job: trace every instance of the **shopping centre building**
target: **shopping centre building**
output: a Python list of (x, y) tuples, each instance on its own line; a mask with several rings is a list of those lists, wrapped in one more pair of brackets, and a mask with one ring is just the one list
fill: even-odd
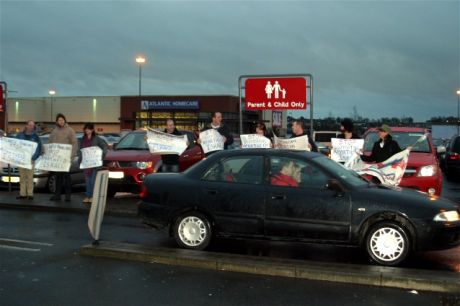
[[(166, 119), (173, 118), (178, 129), (199, 130), (211, 121), (212, 112), (218, 111), (223, 114), (224, 123), (228, 125), (234, 133), (239, 133), (239, 97), (228, 95), (208, 95), (206, 96), (112, 96), (60, 97), (54, 96), (30, 98), (17, 98), (11, 97), (7, 99), (8, 131), (15, 132), (23, 128), (26, 121), (33, 120), (37, 123), (40, 131), (50, 130), (54, 125), (56, 114), (63, 113), (67, 118), (68, 124), (77, 131), (81, 131), (85, 122), (94, 122), (98, 133), (117, 132), (124, 130), (132, 130), (146, 126), (154, 128), (164, 128)], [(254, 111), (244, 110), (243, 102), (243, 133), (253, 132), (254, 123), (262, 121), (269, 127), (277, 127), (283, 130), (286, 126), (286, 112), (266, 111)], [(0, 120), (1, 126), (4, 127), (4, 120)]]

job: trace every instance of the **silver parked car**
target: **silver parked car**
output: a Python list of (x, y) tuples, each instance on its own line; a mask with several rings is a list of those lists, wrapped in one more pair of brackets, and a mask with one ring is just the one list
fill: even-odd
[[(49, 192), (54, 193), (56, 188), (56, 177), (48, 171), (39, 170), (35, 169), (34, 174), (34, 185), (36, 190), (43, 190)], [(0, 184), (6, 187), (10, 181), (13, 186), (19, 186), (20, 179), (19, 176), (19, 171), (17, 167), (8, 167), (8, 164), (0, 161)], [(83, 171), (79, 168), (78, 159), (74, 158), (72, 162), (70, 170), (71, 176), (71, 182), (72, 186), (79, 184), (83, 184), (85, 181)], [(49, 140), (49, 134), (39, 136), (43, 144), (47, 144)], [(83, 135), (82, 133), (77, 133), (77, 140), (81, 139)]]

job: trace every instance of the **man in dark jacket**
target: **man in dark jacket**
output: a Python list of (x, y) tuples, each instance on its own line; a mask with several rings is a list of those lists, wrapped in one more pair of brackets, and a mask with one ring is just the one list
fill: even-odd
[[(166, 155), (162, 155), (162, 172), (179, 172), (179, 155), (175, 154), (170, 154)], [(184, 135), (179, 131), (178, 131), (173, 120), (174, 119), (168, 119), (166, 122), (166, 127), (164, 131), (166, 133), (181, 136), (179, 135)]]
[[(222, 113), (220, 112), (214, 112), (212, 116), (212, 122), (201, 131), (212, 129), (216, 130), (222, 137), (223, 135), (224, 146), (224, 150), (228, 149), (229, 145), (233, 144), (233, 137), (230, 128), (222, 123)], [(208, 155), (214, 152), (210, 152), (206, 154), (207, 157)]]
[(17, 135), (17, 139), (25, 140), (35, 142), (37, 143), (37, 147), (32, 157), (32, 169), (20, 168), (19, 166), (20, 186), (20, 195), (16, 198), (21, 199), (33, 199), (33, 193), (34, 185), (33, 181), (34, 171), (34, 162), (41, 154), (42, 148), (42, 144), (40, 138), (35, 131), (35, 125), (34, 121), (29, 120), (27, 123), (23, 131)]
[(318, 152), (318, 149), (312, 138), (305, 130), (305, 126), (303, 121), (299, 120), (295, 120), (292, 125), (292, 134), (291, 138), (301, 137), (302, 136), (307, 135), (308, 137), (309, 147), (310, 151), (314, 152)]
[(378, 129), (379, 136), (379, 140), (374, 143), (371, 155), (369, 156), (361, 156), (361, 159), (366, 162), (374, 162), (378, 163), (382, 162), (386, 160), (392, 156), (402, 151), (399, 145), (396, 141), (392, 139), (391, 133), (391, 129), (388, 125), (384, 124)]

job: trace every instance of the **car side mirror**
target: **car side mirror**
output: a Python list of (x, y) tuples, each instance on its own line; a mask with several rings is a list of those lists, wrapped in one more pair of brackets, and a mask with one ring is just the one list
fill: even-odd
[(326, 185), (326, 188), (330, 190), (335, 191), (338, 196), (341, 196), (345, 190), (345, 189), (341, 183), (336, 179), (329, 179)]
[(446, 147), (441, 145), (439, 146), (437, 146), (437, 152), (438, 154), (445, 153), (446, 151)]

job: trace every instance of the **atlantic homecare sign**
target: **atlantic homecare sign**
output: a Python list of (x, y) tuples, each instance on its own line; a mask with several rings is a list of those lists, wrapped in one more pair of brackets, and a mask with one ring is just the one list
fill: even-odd
[(141, 103), (141, 110), (148, 110), (159, 109), (163, 110), (168, 109), (199, 109), (199, 101), (183, 101), (179, 100), (167, 101), (160, 101), (142, 100)]
[(245, 81), (245, 92), (246, 110), (265, 110), (269, 109), (274, 110), (290, 110), (294, 109), (305, 110), (307, 107), (307, 99), (306, 82), (305, 78), (295, 77), (290, 78), (250, 78)]

